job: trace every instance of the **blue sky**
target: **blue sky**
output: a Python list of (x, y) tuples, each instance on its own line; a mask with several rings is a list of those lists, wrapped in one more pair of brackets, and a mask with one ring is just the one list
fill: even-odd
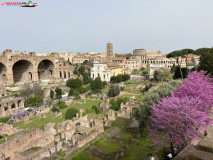
[[(33, 51), (41, 53), (49, 52), (53, 51), (58, 52), (70, 51), (77, 52), (106, 52), (106, 42), (112, 42), (114, 45), (114, 52), (121, 53), (130, 53), (133, 49), (142, 48), (149, 50), (159, 50), (166, 54), (176, 49), (191, 48), (196, 49), (202, 47), (213, 47), (213, 0), (56, 0), (33, 0), (39, 5), (35, 8), (29, 8), (0, 6), (0, 53), (5, 49), (11, 49), (14, 51)], [(22, 0), (11, 0), (9, 1), (22, 2)], [(5, 2), (10, 0), (0, 0), (1, 3)]]

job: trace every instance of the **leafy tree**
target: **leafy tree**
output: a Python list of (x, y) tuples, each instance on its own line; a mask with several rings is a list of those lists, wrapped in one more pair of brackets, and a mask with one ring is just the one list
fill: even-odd
[(104, 88), (107, 84), (107, 82), (105, 81), (103, 81), (103, 86)]
[(40, 105), (43, 103), (43, 98), (39, 95), (32, 97), (27, 99), (24, 103), (25, 107), (35, 106), (39, 106)]
[(201, 48), (197, 49), (194, 53), (194, 54), (203, 56), (205, 54), (210, 51), (210, 48)]
[(192, 49), (184, 49), (180, 50), (174, 51), (168, 54), (167, 53), (167, 58), (175, 57), (179, 56), (183, 56), (191, 53), (194, 53), (194, 50)]
[(60, 109), (64, 109), (68, 107), (64, 102), (62, 103), (60, 103), (59, 106)]
[(78, 71), (82, 76), (85, 71), (85, 67), (86, 66), (82, 65), (78, 68)]
[(164, 97), (170, 96), (172, 91), (174, 91), (179, 84), (180, 86), (181, 82), (179, 81), (171, 81), (171, 82), (164, 84), (160, 86), (159, 87), (159, 88), (154, 90), (150, 92), (149, 93), (142, 97), (140, 107), (134, 114), (135, 118), (139, 121), (139, 126), (141, 130), (142, 130), (148, 126), (149, 122), (149, 118), (151, 114), (151, 110), (150, 106), (151, 106), (159, 100)]
[(57, 87), (55, 90), (56, 94), (56, 98), (59, 99), (63, 98), (62, 97), (62, 92), (61, 88)]
[(59, 108), (55, 107), (51, 108), (51, 111), (54, 112), (59, 112), (60, 111)]
[(99, 90), (103, 88), (103, 84), (100, 78), (101, 77), (97, 77), (96, 79), (91, 82), (91, 88), (94, 92), (95, 91)]
[(73, 96), (74, 95), (74, 91), (71, 87), (68, 94), (68, 96)]
[(112, 76), (110, 79), (110, 81), (114, 83), (117, 82), (117, 77), (116, 76)]
[(153, 85), (152, 83), (149, 83), (145, 85), (144, 91), (148, 91)]
[(74, 79), (71, 79), (67, 80), (66, 85), (67, 87), (75, 89), (79, 87), (82, 87), (82, 81), (78, 78)]
[(120, 106), (122, 102), (123, 103), (125, 104), (128, 100), (128, 98), (124, 97), (126, 98), (119, 98), (116, 100), (112, 99), (110, 102), (111, 106), (110, 108), (114, 110), (115, 111), (116, 111), (120, 110)]
[(173, 66), (172, 66), (170, 71), (172, 74), (175, 73), (176, 69), (178, 66), (174, 66), (176, 65), (174, 63)]
[(168, 81), (172, 79), (172, 76), (169, 70), (167, 69), (158, 69), (160, 70), (156, 70), (154, 73), (154, 76), (155, 80), (160, 81)]
[(123, 81), (123, 76), (121, 75), (117, 75), (117, 81), (118, 83), (122, 81)]
[[(130, 75), (129, 74), (126, 74), (122, 75), (123, 82), (124, 81), (126, 81), (130, 79)], [(147, 71), (147, 73), (148, 73), (148, 72)]]
[(109, 98), (110, 97), (114, 97), (120, 94), (120, 90), (117, 84), (116, 86), (114, 85), (110, 85), (108, 93)]
[(83, 83), (86, 84), (91, 83), (92, 79), (89, 74), (90, 73), (85, 73), (87, 72), (83, 73)]
[(85, 60), (83, 63), (85, 66), (88, 62), (88, 60)]
[(50, 90), (50, 97), (53, 101), (54, 97), (54, 91), (52, 90)]
[(78, 110), (74, 108), (71, 108), (67, 110), (65, 114), (65, 119), (71, 119), (76, 116), (76, 113), (78, 113)]
[(112, 76), (110, 79), (110, 81), (114, 83), (118, 83), (122, 81), (126, 81), (130, 79), (130, 75), (126, 74), (122, 75)]
[[(181, 67), (177, 66), (174, 74), (174, 79), (177, 79), (182, 78), (181, 75), (180, 68)], [(182, 74), (184, 79), (185, 77), (186, 79), (188, 72), (187, 68), (181, 68)]]
[(211, 48), (206, 54), (205, 52), (203, 56), (202, 57), (202, 61), (201, 59), (200, 66), (198, 68), (198, 70), (204, 70), (211, 74), (212, 78), (213, 76), (213, 48)]

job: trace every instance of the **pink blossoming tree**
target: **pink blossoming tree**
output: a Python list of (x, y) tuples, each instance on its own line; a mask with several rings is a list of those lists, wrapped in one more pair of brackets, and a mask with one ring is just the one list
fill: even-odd
[(203, 103), (200, 99), (201, 98), (183, 97), (184, 98), (176, 97), (166, 97), (159, 101), (158, 100), (158, 104), (154, 104), (151, 108), (152, 109), (150, 118), (151, 124), (150, 134), (155, 140), (155, 144), (160, 145), (166, 145), (166, 143), (171, 142), (179, 146), (180, 145), (195, 138), (198, 138), (198, 129), (201, 128), (206, 127), (209, 120), (208, 116), (205, 111), (201, 111), (196, 109)]
[(195, 98), (199, 97), (202, 102), (200, 106), (198, 106), (198, 109), (204, 111), (206, 111), (208, 115), (209, 114), (213, 105), (213, 79), (209, 77), (211, 76), (209, 75), (204, 75), (208, 72), (202, 71), (199, 72), (195, 71), (188, 75), (188, 79), (184, 82), (182, 86), (181, 86), (174, 92), (173, 92), (172, 96), (179, 97), (186, 97), (186, 96)]
[(187, 79), (182, 86), (180, 86), (177, 90), (173, 92), (171, 97), (166, 97), (159, 101), (151, 107), (150, 128), (150, 134), (155, 140), (155, 144), (162, 145), (166, 145), (166, 143), (174, 144), (178, 146), (182, 145), (186, 142), (196, 138), (198, 138), (198, 130), (202, 130), (210, 124), (211, 120), (209, 117), (209, 114), (213, 105), (213, 79), (203, 71), (199, 72), (196, 71), (189, 74)]

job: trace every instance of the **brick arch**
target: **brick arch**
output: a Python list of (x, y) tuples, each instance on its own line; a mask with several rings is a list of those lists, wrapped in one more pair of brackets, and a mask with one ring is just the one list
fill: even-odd
[(38, 79), (50, 79), (54, 77), (55, 73), (55, 65), (53, 61), (49, 59), (43, 59), (38, 62), (40, 63), (37, 63), (36, 67), (36, 71), (38, 74)]
[(23, 59), (21, 59), (19, 60), (14, 63), (13, 64), (11, 68), (12, 68), (13, 77), (14, 83), (22, 83), (29, 82), (33, 81), (33, 74), (34, 74), (33, 70), (34, 68), (33, 63), (30, 62), (30, 61)]
[(4, 81), (5, 82), (7, 82), (7, 68), (5, 64), (1, 62), (0, 63), (0, 79)]
[(21, 57), (14, 57), (12, 62), (11, 63), (11, 68), (13, 68), (14, 64), (18, 62), (19, 61), (27, 61), (31, 63), (31, 65), (32, 63), (34, 68), (34, 62), (32, 57), (29, 57), (29, 58), (22, 56), (24, 57), (19, 58)]

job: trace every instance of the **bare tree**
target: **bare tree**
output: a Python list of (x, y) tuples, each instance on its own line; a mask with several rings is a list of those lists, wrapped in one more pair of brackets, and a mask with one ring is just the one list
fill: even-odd
[(33, 86), (33, 90), (32, 88), (34, 95), (41, 95), (39, 96), (43, 97), (43, 91), (40, 85), (38, 84), (34, 84)]
[(24, 83), (24, 85), (22, 87), (21, 92), (21, 96), (23, 96), (26, 100), (28, 98), (31, 93), (33, 93), (32, 90), (31, 85), (30, 87), (30, 83)]

